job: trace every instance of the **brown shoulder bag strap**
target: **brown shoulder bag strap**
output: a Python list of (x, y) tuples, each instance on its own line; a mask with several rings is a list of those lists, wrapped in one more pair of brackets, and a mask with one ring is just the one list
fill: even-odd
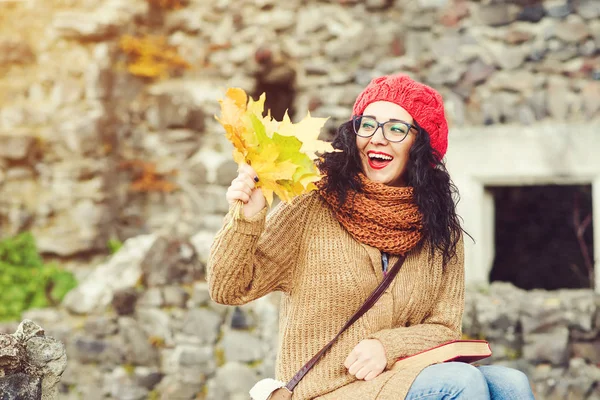
[(300, 381), (334, 343), (344, 331), (348, 328), (373, 306), (389, 286), (399, 271), (406, 258), (405, 256), (401, 256), (400, 258), (388, 272), (384, 279), (380, 283), (374, 291), (370, 295), (359, 309), (347, 322), (335, 337), (327, 344), (309, 361), (304, 365), (286, 385), (286, 389), (292, 392), (293, 390)]

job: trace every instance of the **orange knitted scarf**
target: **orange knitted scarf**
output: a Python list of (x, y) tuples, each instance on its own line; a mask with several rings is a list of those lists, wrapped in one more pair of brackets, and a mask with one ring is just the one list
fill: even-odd
[(318, 182), (319, 193), (329, 205), (333, 212), (335, 217), (350, 234), (358, 241), (388, 253), (403, 255), (415, 247), (420, 241), (423, 235), (422, 215), (413, 199), (413, 187), (394, 187), (371, 181), (362, 174), (358, 174), (363, 186), (363, 192), (349, 191), (345, 202), (340, 205), (337, 195), (323, 191), (323, 182)]

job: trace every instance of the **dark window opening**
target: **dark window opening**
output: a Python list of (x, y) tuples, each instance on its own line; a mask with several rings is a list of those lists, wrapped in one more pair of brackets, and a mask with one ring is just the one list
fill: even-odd
[(278, 121), (282, 120), (286, 110), (291, 119), (295, 115), (294, 105), (296, 94), (296, 72), (291, 64), (282, 62), (278, 63), (273, 60), (273, 55), (269, 49), (259, 49), (255, 55), (257, 61), (260, 67), (255, 76), (256, 81), (255, 90), (251, 97), (258, 99), (262, 93), (266, 93), (265, 110), (265, 115), (267, 110), (271, 110), (271, 116)]
[(495, 257), (489, 281), (508, 281), (521, 288), (528, 290), (538, 288), (550, 290), (565, 288), (589, 288), (593, 286), (593, 263), (592, 190), (591, 185), (551, 185), (545, 186), (489, 187), (485, 188), (494, 196), (495, 212)]

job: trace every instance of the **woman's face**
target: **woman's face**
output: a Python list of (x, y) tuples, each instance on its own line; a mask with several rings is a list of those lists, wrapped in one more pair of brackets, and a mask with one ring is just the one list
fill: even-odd
[(362, 170), (368, 179), (391, 186), (406, 186), (405, 178), (406, 168), (409, 157), (409, 151), (416, 138), (416, 129), (410, 129), (404, 140), (400, 142), (390, 142), (388, 139), (402, 138), (408, 127), (400, 122), (404, 122), (413, 125), (413, 118), (406, 110), (397, 104), (385, 101), (378, 101), (368, 105), (364, 111), (362, 116), (370, 116), (380, 123), (391, 121), (386, 127), (386, 138), (383, 134), (383, 129), (365, 118), (361, 120), (359, 133), (364, 135), (371, 133), (376, 128), (374, 135), (370, 137), (356, 136), (356, 143), (361, 158)]

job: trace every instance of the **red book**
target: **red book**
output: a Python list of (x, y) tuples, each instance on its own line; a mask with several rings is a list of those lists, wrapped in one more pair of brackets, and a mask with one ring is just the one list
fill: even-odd
[(454, 340), (409, 356), (398, 359), (394, 365), (394, 368), (402, 368), (411, 365), (420, 364), (427, 365), (453, 361), (471, 363), (489, 357), (492, 353), (488, 342), (484, 340)]

